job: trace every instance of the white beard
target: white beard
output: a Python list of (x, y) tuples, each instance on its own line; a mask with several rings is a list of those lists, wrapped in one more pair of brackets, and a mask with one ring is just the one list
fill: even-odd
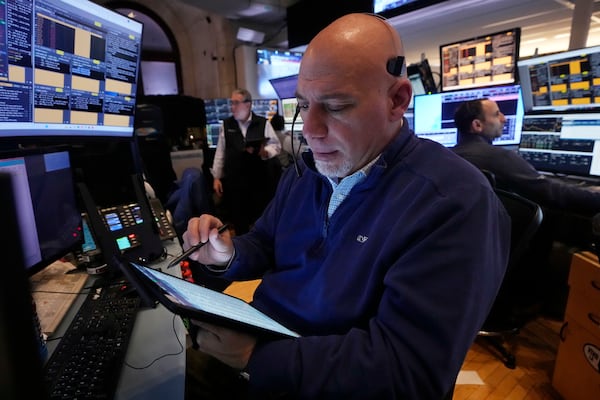
[(330, 178), (341, 178), (349, 175), (353, 167), (349, 161), (345, 160), (340, 163), (336, 164), (329, 162), (315, 160), (315, 165), (317, 169), (321, 174)]

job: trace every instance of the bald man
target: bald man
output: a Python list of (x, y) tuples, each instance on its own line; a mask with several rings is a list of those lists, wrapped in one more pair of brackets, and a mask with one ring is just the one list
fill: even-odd
[(200, 328), (197, 338), (200, 349), (247, 376), (249, 392), (260, 399), (276, 393), (279, 398), (400, 399), (441, 399), (451, 388), (467, 352), (486, 317), (503, 278), (509, 249), (509, 218), (481, 173), (461, 158), (434, 142), (418, 139), (409, 129), (404, 115), (411, 99), (411, 85), (404, 75), (403, 48), (397, 32), (375, 15), (349, 14), (333, 22), (313, 39), (303, 56), (297, 89), (300, 113), (304, 123), (303, 134), (311, 151), (303, 154), (297, 169), (287, 169), (272, 203), (249, 233), (231, 238), (228, 233), (217, 234), (221, 221), (207, 214), (189, 221), (184, 247), (209, 242), (191, 257), (232, 280), (262, 279), (254, 295), (252, 305), (302, 336), (278, 340), (260, 340), (250, 335), (197, 321)]

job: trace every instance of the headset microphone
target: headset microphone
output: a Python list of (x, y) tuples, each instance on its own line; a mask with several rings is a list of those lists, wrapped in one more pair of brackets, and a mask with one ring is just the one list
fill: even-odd
[(300, 109), (299, 105), (296, 105), (296, 109), (292, 120), (291, 133), (291, 152), (294, 166), (297, 176), (301, 178), (302, 174), (298, 164), (296, 152), (294, 149), (294, 138), (295, 134), (294, 130), (294, 126), (300, 111)]

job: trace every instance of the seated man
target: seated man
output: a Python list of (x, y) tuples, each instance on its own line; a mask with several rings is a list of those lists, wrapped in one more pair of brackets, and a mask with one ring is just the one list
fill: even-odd
[[(557, 303), (557, 297), (566, 299), (565, 292), (567, 288), (565, 269), (568, 269), (568, 257), (553, 257), (557, 260), (564, 258), (567, 265), (559, 265), (558, 261), (553, 262), (551, 257), (554, 246), (566, 239), (570, 241), (571, 246), (588, 246), (584, 242), (591, 233), (591, 223), (580, 224), (600, 210), (600, 192), (589, 190), (584, 187), (549, 179), (542, 175), (527, 161), (516, 152), (492, 144), (493, 140), (502, 135), (505, 118), (495, 101), (483, 98), (464, 102), (456, 109), (454, 118), (458, 133), (458, 143), (452, 150), (480, 169), (492, 172), (498, 188), (514, 192), (537, 203), (544, 208), (544, 219), (543, 224), (531, 244), (531, 248), (522, 259), (518, 279), (510, 279), (515, 288), (512, 292), (516, 302), (517, 292), (522, 298), (517, 301), (531, 310), (544, 306), (545, 311), (560, 317), (563, 312), (564, 304)], [(563, 231), (572, 232), (564, 239)], [(584, 239), (574, 238), (578, 235)]]
[(253, 306), (300, 334), (300, 338), (265, 341), (237, 331), (197, 321), (200, 328), (197, 338), (200, 349), (248, 377), (248, 391), (262, 399), (273, 393), (279, 398), (396, 399), (442, 399), (453, 385), (466, 354), (489, 311), (505, 272), (509, 248), (510, 220), (486, 179), (471, 165), (437, 143), (419, 139), (411, 132), (404, 116), (411, 99), (411, 85), (404, 73), (403, 47), (398, 33), (379, 17), (365, 14), (348, 14), (333, 22), (315, 37), (306, 50), (300, 67), (297, 95), (304, 125), (303, 134), (311, 151), (304, 152), (297, 168), (287, 168), (274, 198), (250, 232), (232, 238), (228, 232), (217, 234), (222, 221), (208, 214), (190, 220), (184, 239), (184, 249), (201, 242), (209, 242), (190, 256), (230, 280), (262, 279), (253, 297)]
[(502, 135), (505, 118), (495, 101), (487, 99), (477, 99), (462, 103), (455, 112), (455, 124), (458, 130), (458, 143), (452, 150), (482, 170), (488, 170), (494, 174), (497, 187), (506, 190), (515, 192), (545, 207), (567, 210), (592, 215), (600, 211), (600, 192), (588, 190), (583, 187), (563, 183), (559, 181), (546, 178), (517, 153), (498, 146), (491, 145), (493, 140)]

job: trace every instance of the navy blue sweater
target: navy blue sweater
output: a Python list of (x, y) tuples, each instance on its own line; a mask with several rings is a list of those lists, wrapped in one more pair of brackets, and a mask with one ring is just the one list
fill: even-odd
[(235, 237), (236, 256), (225, 277), (236, 280), (263, 278), (252, 301), (256, 307), (301, 335), (299, 339), (259, 342), (249, 361), (250, 384), (253, 389), (290, 393), (296, 398), (395, 399), (440, 399), (455, 379), (466, 354), (488, 313), (504, 274), (509, 248), (509, 218), (483, 175), (467, 162), (436, 143), (417, 138), (405, 127), (387, 147), (365, 180), (355, 187), (328, 221), (327, 206), (332, 190), (327, 180), (315, 171), (310, 154), (305, 154), (299, 178), (291, 167), (280, 183), (276, 196), (250, 233)]

